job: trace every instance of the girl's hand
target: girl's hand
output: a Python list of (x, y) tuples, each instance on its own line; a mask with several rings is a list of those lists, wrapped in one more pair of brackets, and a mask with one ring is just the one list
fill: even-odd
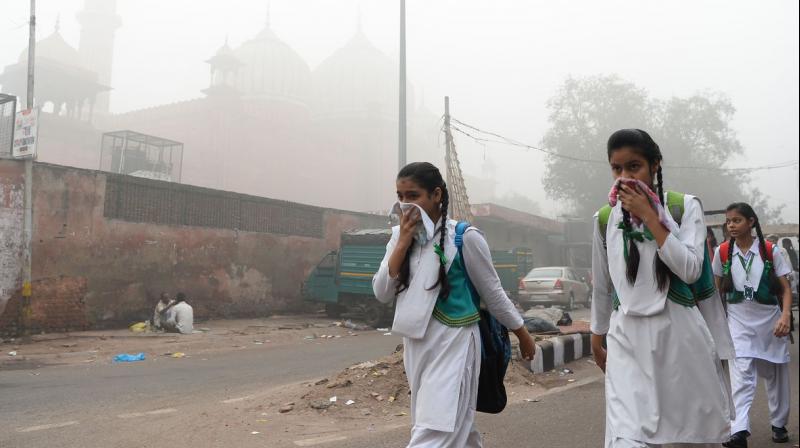
[(415, 206), (407, 212), (400, 212), (402, 213), (400, 221), (400, 233), (398, 239), (399, 245), (408, 247), (412, 243), (417, 223), (422, 219), (419, 210)]
[(591, 334), (591, 344), (593, 356), (595, 362), (600, 369), (605, 373), (606, 367), (607, 352), (605, 348), (603, 348), (603, 336), (601, 335)]
[(521, 330), (523, 331), (514, 331), (519, 341), (519, 347), (522, 359), (528, 361), (532, 361), (535, 355), (536, 351), (536, 347), (534, 339), (533, 339), (524, 324)]
[(790, 323), (791, 319), (790, 315), (786, 313), (782, 313), (781, 317), (776, 323), (774, 329), (774, 335), (777, 337), (784, 337), (789, 335), (790, 329)]
[(632, 188), (622, 183), (619, 190), (619, 198), (622, 203), (622, 207), (627, 211), (645, 221), (650, 221), (646, 218), (653, 218), (658, 219), (656, 212), (648, 196), (639, 190), (638, 185), (636, 188)]

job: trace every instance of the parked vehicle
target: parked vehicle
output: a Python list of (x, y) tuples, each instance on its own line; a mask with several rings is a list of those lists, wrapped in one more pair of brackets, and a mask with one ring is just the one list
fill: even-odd
[(394, 303), (386, 305), (378, 301), (374, 296), (372, 285), (372, 278), (377, 271), (384, 256), (386, 245), (391, 237), (391, 229), (367, 229), (358, 231), (342, 233), (340, 241), (340, 250), (328, 253), (312, 271), (302, 286), (302, 293), (305, 300), (324, 303), (327, 315), (333, 318), (340, 317), (343, 313), (354, 314), (361, 318), (366, 324), (375, 327), (388, 322), (393, 318)]
[(520, 280), (533, 266), (532, 249), (521, 247), (506, 251), (500, 250), (492, 250), (491, 253), (493, 264), (504, 289), (512, 300), (518, 301)]
[[(325, 255), (309, 275), (302, 286), (302, 295), (307, 301), (324, 303), (327, 315), (336, 319), (343, 314), (352, 314), (362, 319), (366, 324), (374, 327), (391, 323), (394, 311), (394, 304), (384, 305), (375, 298), (372, 289), (372, 278), (379, 267), (385, 253), (385, 247), (391, 236), (391, 229), (367, 229), (341, 234), (340, 251), (333, 251)], [(528, 272), (533, 263), (531, 250), (527, 248), (517, 248), (509, 251), (496, 250), (491, 252), (495, 268), (504, 288), (512, 298), (516, 298), (522, 274)]]
[(519, 290), (519, 303), (525, 309), (538, 305), (550, 306), (555, 305), (562, 306), (569, 310), (574, 309), (579, 302), (588, 307), (591, 299), (590, 290), (586, 278), (579, 275), (573, 267), (540, 267), (532, 270), (521, 280)]

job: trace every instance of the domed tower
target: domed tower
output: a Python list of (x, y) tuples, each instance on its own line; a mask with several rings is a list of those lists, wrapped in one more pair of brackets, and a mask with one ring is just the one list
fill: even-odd
[[(80, 53), (63, 39), (57, 23), (53, 33), (36, 43), (36, 105), (53, 114), (86, 121), (91, 120), (92, 112), (99, 94), (106, 92), (110, 89), (98, 82), (98, 74), (87, 68)], [(15, 94), (24, 100), (20, 103), (25, 104), (28, 50), (26, 49), (21, 52), (17, 63), (6, 67), (0, 77), (0, 83), (5, 91)]]
[[(87, 68), (98, 74), (99, 83), (106, 86), (111, 86), (115, 35), (116, 31), (122, 24), (121, 19), (116, 13), (117, 0), (85, 0), (84, 9), (76, 15), (81, 27), (79, 46), (79, 51)], [(98, 96), (94, 109), (102, 115), (109, 113), (110, 102), (109, 93), (105, 92)]]
[(234, 54), (226, 39), (224, 45), (220, 47), (213, 57), (206, 61), (210, 66), (210, 83), (208, 88), (202, 91), (208, 96), (237, 96), (241, 94), (235, 86), (238, 73), (243, 64)]
[(355, 34), (343, 47), (336, 51), (316, 68), (313, 74), (314, 88), (314, 114), (319, 117), (342, 116), (363, 116), (368, 113), (371, 117), (392, 120), (397, 120), (397, 95), (398, 75), (395, 63), (385, 54), (374, 46), (359, 28)]
[(329, 199), (336, 207), (362, 211), (385, 211), (393, 197), (391, 188), (397, 171), (398, 73), (396, 62), (373, 45), (359, 27), (352, 38), (343, 46), (322, 62), (313, 72), (314, 94), (312, 105), (312, 115), (317, 131), (318, 145), (328, 149), (318, 156), (327, 158), (325, 162), (336, 175), (339, 191)]
[(277, 100), (295, 103), (306, 108), (310, 92), (311, 82), (310, 69), (305, 61), (288, 45), (278, 38), (267, 23), (264, 29), (252, 39), (244, 43), (232, 53), (240, 61), (242, 65), (236, 76), (235, 86), (245, 97)]

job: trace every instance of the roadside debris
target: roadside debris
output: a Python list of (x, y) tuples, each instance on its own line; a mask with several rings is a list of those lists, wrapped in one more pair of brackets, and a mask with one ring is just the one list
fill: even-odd
[(353, 322), (352, 320), (348, 319), (343, 324), (344, 327), (354, 330), (359, 331), (363, 331), (372, 330), (372, 327), (368, 326), (364, 324), (358, 324)]
[(125, 353), (114, 356), (113, 361), (114, 363), (131, 362), (145, 361), (145, 355), (143, 352), (136, 354), (129, 354)]
[(557, 321), (556, 325), (559, 326), (570, 326), (574, 323), (571, 317), (568, 312), (563, 312), (563, 314), (561, 318)]
[(548, 320), (538, 317), (524, 317), (524, 324), (526, 328), (530, 333), (543, 334), (559, 334), (560, 330), (553, 323)]
[(130, 332), (139, 333), (145, 332), (149, 330), (149, 326), (147, 322), (140, 322), (132, 324), (129, 327)]

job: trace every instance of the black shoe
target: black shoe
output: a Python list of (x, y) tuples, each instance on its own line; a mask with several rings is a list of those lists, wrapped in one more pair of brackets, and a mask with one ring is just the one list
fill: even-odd
[(728, 441), (722, 444), (725, 448), (748, 448), (747, 438), (751, 434), (747, 431), (739, 431), (731, 436)]
[(785, 443), (789, 441), (788, 432), (784, 426), (780, 428), (772, 426), (772, 438), (773, 442), (778, 443)]

